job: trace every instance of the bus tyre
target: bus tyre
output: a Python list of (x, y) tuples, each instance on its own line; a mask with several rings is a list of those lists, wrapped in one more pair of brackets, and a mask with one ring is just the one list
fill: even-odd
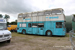
[(46, 35), (51, 37), (52, 36), (52, 32), (50, 31), (48, 31), (47, 30)]
[(22, 30), (22, 34), (26, 34), (26, 30)]
[(7, 43), (10, 43), (11, 40), (7, 40)]

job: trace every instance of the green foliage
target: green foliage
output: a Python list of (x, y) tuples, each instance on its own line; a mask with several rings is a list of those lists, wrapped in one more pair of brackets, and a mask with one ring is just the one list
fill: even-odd
[(66, 33), (66, 37), (69, 37), (69, 33)]
[(0, 18), (4, 17), (2, 16), (4, 15), (0, 14)]
[(5, 17), (3, 18), (7, 19), (11, 17), (10, 16), (5, 14)]
[(16, 20), (10, 23), (8, 22), (7, 21), (7, 25), (17, 25), (17, 20)]
[(72, 16), (66, 16), (66, 32), (68, 32), (72, 30)]

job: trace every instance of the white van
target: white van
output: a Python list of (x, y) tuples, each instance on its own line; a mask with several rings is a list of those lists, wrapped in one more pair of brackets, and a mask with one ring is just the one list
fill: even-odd
[(8, 29), (7, 31), (7, 24), (6, 19), (0, 18), (0, 42), (6, 41), (6, 42), (10, 43), (11, 39), (11, 33)]

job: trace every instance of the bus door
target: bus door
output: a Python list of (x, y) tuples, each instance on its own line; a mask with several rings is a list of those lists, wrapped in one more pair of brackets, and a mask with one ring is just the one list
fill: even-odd
[(44, 23), (38, 23), (39, 35), (43, 35), (44, 34), (44, 30), (43, 32), (44, 28)]
[(32, 34), (38, 34), (38, 28), (37, 23), (32, 23), (32, 32), (33, 30)]
[(66, 35), (66, 27), (65, 22), (62, 23), (63, 27), (63, 35)]
[(30, 22), (28, 25), (28, 33), (31, 34), (32, 34), (32, 27), (30, 26), (32, 26)]
[(63, 32), (62, 23), (63, 22), (58, 22), (54, 23), (55, 27), (54, 32), (55, 30), (55, 35), (62, 35), (63, 34), (62, 30)]

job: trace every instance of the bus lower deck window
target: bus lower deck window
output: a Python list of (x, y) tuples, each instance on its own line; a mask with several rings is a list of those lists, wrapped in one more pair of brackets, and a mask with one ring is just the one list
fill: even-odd
[(31, 27), (31, 23), (30, 24), (29, 22), (28, 27)]
[(21, 27), (21, 24), (19, 24), (19, 27)]
[(38, 27), (44, 27), (44, 23), (38, 23)]
[(32, 27), (38, 27), (37, 24), (38, 23), (32, 23)]
[(24, 23), (23, 22), (22, 27), (26, 27), (26, 24)]
[(56, 22), (56, 28), (62, 28), (62, 22)]

